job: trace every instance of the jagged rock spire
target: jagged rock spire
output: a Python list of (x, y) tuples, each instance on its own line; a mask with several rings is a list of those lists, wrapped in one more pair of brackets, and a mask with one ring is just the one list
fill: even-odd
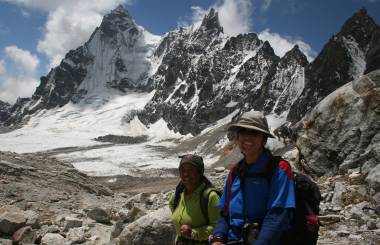
[(361, 48), (365, 48), (365, 45), (368, 45), (369, 41), (370, 41), (371, 35), (375, 30), (379, 28), (374, 21), (367, 13), (366, 9), (362, 8), (346, 21), (342, 27), (340, 32), (338, 35), (344, 36), (348, 36), (349, 35), (353, 37), (357, 41)]
[(223, 28), (221, 26), (219, 21), (218, 12), (216, 12), (214, 8), (211, 8), (208, 14), (206, 15), (205, 16), (202, 22), (201, 27), (203, 27), (207, 30), (216, 30), (219, 32), (223, 32)]
[(285, 54), (282, 58), (282, 60), (286, 63), (287, 63), (292, 59), (294, 59), (298, 61), (303, 67), (309, 64), (307, 59), (304, 53), (300, 50), (298, 45), (294, 45), (294, 47)]

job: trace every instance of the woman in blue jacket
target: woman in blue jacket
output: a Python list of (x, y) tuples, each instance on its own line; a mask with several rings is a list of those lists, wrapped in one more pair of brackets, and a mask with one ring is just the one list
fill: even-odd
[(273, 137), (269, 130), (267, 121), (263, 113), (256, 111), (251, 111), (242, 114), (236, 123), (231, 125), (229, 128), (236, 136), (237, 143), (244, 157), (239, 163), (233, 166), (227, 178), (223, 194), (219, 203), (219, 207), (222, 211), (222, 216), (218, 221), (210, 241), (211, 245), (232, 244), (277, 245), (282, 244), (282, 237), (285, 231), (291, 228), (292, 213), (295, 207), (294, 183), (290, 166), (285, 160), (277, 161), (275, 165), (273, 163), (274, 159), (270, 151), (264, 148), (268, 137)]

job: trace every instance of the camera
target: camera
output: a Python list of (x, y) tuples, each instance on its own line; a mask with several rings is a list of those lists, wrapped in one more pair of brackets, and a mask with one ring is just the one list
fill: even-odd
[(257, 239), (259, 232), (259, 224), (257, 223), (247, 223), (243, 225), (242, 233), (244, 242), (244, 244), (251, 244)]

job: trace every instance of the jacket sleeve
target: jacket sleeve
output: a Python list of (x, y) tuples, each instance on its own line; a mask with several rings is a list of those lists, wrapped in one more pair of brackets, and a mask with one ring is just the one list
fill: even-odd
[[(222, 214), (217, 221), (215, 228), (212, 235), (214, 236), (212, 237), (220, 237), (226, 239), (228, 235), (228, 231), (229, 227), (226, 218)], [(229, 173), (226, 178), (226, 183), (224, 187), (223, 193), (220, 199), (218, 206), (220, 210), (221, 213), (224, 212), (224, 208), (226, 204), (226, 200), (227, 198), (226, 196), (228, 191), (227, 189), (229, 185), (229, 181), (231, 173)]]
[(292, 209), (282, 208), (271, 208), (266, 215), (263, 222), (258, 238), (253, 245), (264, 245), (277, 244), (280, 238), (284, 228), (288, 226), (290, 222)]
[(221, 215), (217, 221), (215, 228), (212, 235), (214, 236), (212, 237), (220, 237), (224, 239), (226, 239), (228, 234), (228, 230), (229, 228), (228, 223), (227, 223), (225, 218)]
[(213, 192), (211, 192), (209, 198), (208, 207), (209, 223), (208, 225), (194, 228), (192, 230), (191, 238), (195, 240), (208, 240), (209, 236), (212, 232), (214, 229), (220, 214), (220, 211), (218, 207), (219, 199), (220, 199), (217, 193)]

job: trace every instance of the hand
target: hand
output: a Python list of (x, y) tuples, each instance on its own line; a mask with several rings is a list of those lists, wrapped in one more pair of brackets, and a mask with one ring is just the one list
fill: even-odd
[(192, 229), (190, 225), (185, 224), (180, 227), (180, 232), (182, 237), (190, 239), (191, 237)]
[[(211, 245), (224, 245), (224, 242), (223, 244), (221, 237), (219, 241), (219, 239), (215, 239), (216, 241), (211, 243)], [(210, 241), (212, 241), (213, 237), (214, 239), (213, 235), (210, 235), (208, 239)]]

